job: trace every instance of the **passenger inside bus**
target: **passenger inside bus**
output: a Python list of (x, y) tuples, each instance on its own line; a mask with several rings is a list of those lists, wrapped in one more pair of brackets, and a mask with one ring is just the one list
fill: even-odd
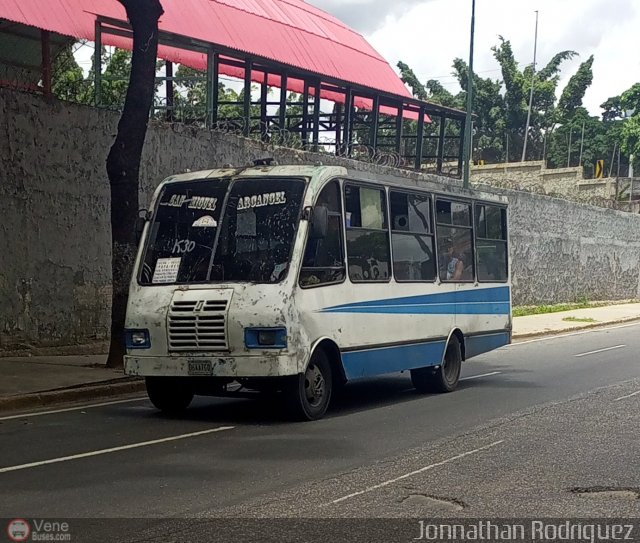
[(446, 276), (446, 280), (451, 281), (457, 281), (462, 280), (465, 267), (465, 264), (462, 255), (456, 252), (455, 247), (452, 240), (449, 240), (448, 245), (447, 253)]

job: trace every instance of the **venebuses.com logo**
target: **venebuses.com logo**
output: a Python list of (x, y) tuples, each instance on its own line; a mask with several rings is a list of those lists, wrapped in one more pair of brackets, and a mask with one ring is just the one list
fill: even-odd
[(31, 532), (31, 528), (29, 523), (24, 519), (17, 518), (10, 521), (7, 526), (7, 534), (10, 540), (14, 542), (22, 542), (27, 541), (29, 537)]
[(44, 519), (32, 519), (28, 520), (21, 518), (16, 518), (9, 521), (7, 525), (6, 532), (10, 542), (24, 542), (28, 541), (33, 542), (39, 541), (58, 542), (66, 542), (71, 541), (71, 536), (69, 523), (65, 521), (61, 521)]

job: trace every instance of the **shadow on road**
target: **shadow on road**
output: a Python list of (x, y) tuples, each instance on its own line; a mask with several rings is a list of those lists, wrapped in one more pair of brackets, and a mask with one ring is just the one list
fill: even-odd
[[(496, 389), (530, 388), (534, 385), (530, 382), (514, 378), (514, 373), (528, 373), (528, 370), (510, 370), (506, 375), (502, 366), (501, 373), (480, 378), (461, 381), (456, 392), (449, 394), (420, 394), (412, 386), (408, 372), (381, 377), (354, 381), (335, 391), (326, 419), (350, 415), (350, 414), (408, 402), (427, 401), (439, 402), (442, 397), (455, 397), (456, 393), (469, 389), (489, 388)], [(187, 411), (176, 417), (171, 417), (154, 410), (148, 413), (148, 417), (160, 419), (175, 419), (226, 424), (261, 425), (274, 425), (291, 422), (279, 394), (268, 395), (256, 393), (254, 398), (197, 397)], [(495, 369), (484, 365), (480, 373), (489, 373)]]

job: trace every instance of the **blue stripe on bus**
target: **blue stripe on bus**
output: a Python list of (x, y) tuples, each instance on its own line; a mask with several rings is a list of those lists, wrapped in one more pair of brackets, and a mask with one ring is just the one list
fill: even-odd
[(344, 313), (441, 314), (484, 314), (507, 315), (510, 311), (510, 294), (509, 287), (499, 287), (495, 288), (486, 288), (397, 298), (391, 298), (346, 304), (324, 308), (320, 312)]
[(345, 373), (348, 380), (395, 372), (440, 364), (443, 358), (446, 341), (441, 341), (425, 343), (378, 348), (374, 347), (365, 350), (342, 352), (342, 360)]
[[(442, 362), (446, 345), (445, 340), (423, 343), (383, 347), (375, 347), (354, 351), (341, 352), (343, 366), (348, 380), (370, 377), (387, 373), (391, 373), (425, 367), (438, 365)], [(465, 338), (465, 354), (467, 359), (503, 346), (510, 343), (510, 332), (501, 332), (475, 336)]]

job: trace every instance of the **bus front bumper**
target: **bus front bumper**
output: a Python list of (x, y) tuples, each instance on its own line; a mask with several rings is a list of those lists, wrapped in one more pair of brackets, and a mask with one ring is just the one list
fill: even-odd
[(300, 362), (294, 355), (283, 353), (270, 353), (257, 355), (233, 356), (147, 356), (130, 355), (125, 356), (124, 364), (125, 374), (133, 376), (218, 377), (262, 377), (295, 375), (301, 371)]

